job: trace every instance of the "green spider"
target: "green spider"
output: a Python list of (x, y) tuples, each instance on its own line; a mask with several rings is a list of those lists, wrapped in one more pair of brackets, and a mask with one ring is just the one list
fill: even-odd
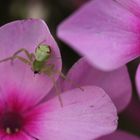
[[(55, 82), (55, 80), (53, 76), (53, 74), (57, 73), (61, 75), (64, 79), (66, 77), (60, 72), (55, 70), (54, 68), (54, 64), (47, 64), (47, 63), (49, 60), (51, 56), (51, 49), (49, 45), (40, 44), (35, 50), (35, 53), (30, 53), (24, 48), (22, 48), (17, 51), (10, 57), (6, 58), (2, 60), (0, 60), (0, 63), (11, 60), (13, 62), (14, 59), (18, 59), (24, 63), (29, 65), (34, 73), (35, 74), (42, 74), (40, 73), (46, 74), (51, 78), (54, 84), (54, 86), (56, 90), (56, 94), (58, 95), (61, 106), (63, 106), (62, 101), (61, 99), (59, 90)], [(27, 58), (25, 58), (21, 56), (17, 55), (20, 53), (23, 52), (26, 54)]]
[[(0, 60), (0, 63), (6, 61), (11, 60), (13, 62), (14, 59), (18, 59), (25, 63), (26, 64), (30, 65), (32, 70), (35, 74), (40, 73), (44, 73), (48, 75), (49, 76), (51, 72), (52, 70), (53, 72), (54, 66), (53, 64), (49, 65), (47, 63), (49, 59), (51, 56), (51, 50), (50, 46), (46, 45), (42, 45), (42, 44), (40, 45), (36, 48), (35, 53), (29, 53), (28, 50), (27, 50), (24, 48), (22, 48), (13, 54), (12, 56), (2, 60)], [(28, 59), (25, 58), (18, 55), (20, 52), (24, 52), (26, 55)]]
[(46, 72), (44, 71), (46, 68), (46, 71), (48, 67), (49, 66), (45, 67), (46, 63), (49, 59), (51, 55), (51, 50), (49, 46), (43, 45), (41, 45), (37, 47), (35, 51), (35, 55), (34, 58), (35, 58), (33, 62), (32, 63), (32, 69), (36, 75), (36, 73)]

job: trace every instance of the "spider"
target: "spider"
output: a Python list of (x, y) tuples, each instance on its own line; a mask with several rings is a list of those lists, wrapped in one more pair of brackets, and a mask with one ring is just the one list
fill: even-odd
[[(53, 76), (51, 75), (54, 73), (59, 73), (64, 79), (65, 77), (62, 73), (55, 70), (54, 69), (54, 64), (47, 64), (47, 63), (51, 56), (51, 49), (49, 45), (40, 44), (40, 46), (39, 44), (35, 50), (35, 53), (29, 53), (27, 49), (23, 48), (22, 48), (17, 51), (11, 56), (7, 58), (0, 60), (0, 63), (11, 60), (13, 62), (14, 59), (18, 59), (24, 63), (29, 65), (34, 73), (35, 74), (42, 74), (40, 73), (46, 74), (51, 78), (54, 84), (55, 90), (56, 88), (56, 93), (58, 96), (61, 106), (63, 106), (62, 99), (61, 99), (59, 90), (55, 82), (55, 80)], [(21, 56), (17, 55), (20, 53), (23, 52), (26, 54), (27, 58), (25, 58)]]

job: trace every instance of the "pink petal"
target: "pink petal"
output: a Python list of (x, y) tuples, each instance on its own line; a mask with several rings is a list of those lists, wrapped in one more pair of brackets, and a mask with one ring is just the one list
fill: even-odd
[(139, 17), (140, 17), (140, 1), (138, 0), (116, 0), (116, 2), (117, 2), (122, 5), (122, 6), (126, 8), (135, 15)]
[[(41, 43), (50, 45), (53, 53), (50, 63), (54, 64), (56, 69), (61, 70), (61, 58), (60, 54), (59, 49), (55, 41), (51, 35), (48, 28), (46, 24), (41, 20), (29, 19), (31, 20), (26, 20), (16, 21), (3, 26), (0, 29), (0, 60), (7, 57), (11, 56), (17, 51), (22, 48), (26, 48), (29, 51), (34, 53), (37, 46)], [(53, 85), (52, 79), (47, 76), (47, 73), (46, 75), (42, 74), (37, 74), (35, 75), (31, 69), (31, 66), (25, 64), (21, 61), (15, 59), (12, 66), (11, 61), (0, 63), (0, 82), (1, 96), (7, 96), (4, 94), (10, 94), (12, 93), (8, 91), (15, 90), (22, 91), (22, 94), (18, 93), (21, 97), (22, 96), (23, 100), (25, 99), (29, 101), (33, 101), (32, 104), (36, 103), (50, 91), (54, 84)], [(54, 74), (54, 78), (57, 79), (59, 75), (60, 74)], [(23, 52), (20, 55), (26, 58), (26, 57)]]
[(10, 135), (8, 137), (8, 135), (5, 137), (1, 137), (4, 138), (0, 140), (35, 140), (26, 134), (22, 132), (20, 133), (17, 135), (12, 135), (14, 136)]
[(26, 130), (30, 132), (35, 136), (42, 140), (76, 140), (80, 139), (81, 140), (86, 140), (93, 139), (106, 134), (110, 133), (116, 129), (117, 123), (117, 113), (115, 107), (110, 99), (106, 93), (101, 89), (97, 87), (91, 86), (86, 86), (88, 87), (83, 87), (83, 91), (77, 88), (66, 92), (61, 95), (61, 96), (63, 103), (63, 107), (60, 106), (60, 102), (58, 101), (58, 97), (55, 98), (37, 108), (31, 114), (27, 114), (34, 119), (32, 123), (28, 124), (27, 123)]
[(136, 86), (138, 91), (139, 97), (140, 95), (140, 63), (137, 69), (136, 76)]
[(140, 140), (140, 138), (138, 138), (138, 137), (126, 132), (119, 130), (115, 132), (106, 136), (101, 137), (101, 138), (95, 140)]
[(116, 70), (109, 72), (107, 72), (101, 71), (92, 66), (87, 62), (85, 58), (81, 58), (77, 63), (75, 63), (68, 73), (66, 79), (70, 79), (72, 81), (70, 82), (69, 80), (65, 80), (63, 84), (62, 83), (63, 89), (64, 90), (68, 90), (74, 88), (75, 86), (94, 85), (98, 86), (104, 89), (108, 95), (109, 95), (116, 106), (118, 111), (120, 112), (121, 111), (127, 106), (130, 101), (132, 92), (131, 82), (129, 76), (126, 66), (124, 66)]
[(94, 65), (104, 70), (111, 70), (119, 67), (125, 64), (140, 55), (140, 50), (139, 34), (140, 26), (140, 19), (133, 14), (114, 0), (93, 0), (81, 7), (81, 8), (62, 23), (58, 28), (58, 36), (81, 54), (87, 57), (88, 60)]

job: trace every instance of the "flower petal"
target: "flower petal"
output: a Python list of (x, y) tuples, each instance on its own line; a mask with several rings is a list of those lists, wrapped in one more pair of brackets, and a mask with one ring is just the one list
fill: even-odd
[(128, 72), (126, 66), (124, 66), (116, 70), (110, 72), (106, 72), (99, 70), (92, 66), (87, 62), (85, 58), (81, 58), (77, 63), (75, 63), (68, 73), (66, 79), (70, 79), (72, 82), (68, 81), (70, 80), (65, 80), (63, 84), (62, 84), (64, 92), (65, 91), (74, 88), (75, 85), (80, 86), (91, 85), (95, 85), (100, 87), (104, 89), (108, 95), (109, 95), (116, 106), (119, 112), (123, 110), (128, 104), (130, 102), (132, 90), (131, 83)]
[(140, 19), (134, 15), (115, 1), (113, 0), (92, 0), (79, 9), (77, 12), (72, 15), (61, 24), (58, 28), (58, 36), (64, 41), (69, 44), (82, 55), (86, 56), (89, 61), (94, 65), (104, 70), (110, 70), (115, 69), (125, 64), (140, 55), (140, 49), (139, 47), (140, 43), (139, 41)]
[(124, 0), (117, 0), (115, 1), (119, 3), (126, 8), (135, 15), (139, 17), (140, 17), (140, 1), (138, 0), (126, 0), (128, 1)]
[(140, 63), (137, 69), (136, 76), (136, 85), (139, 96), (140, 96)]
[(95, 140), (126, 140), (124, 139), (129, 140), (140, 140), (140, 138), (138, 138), (138, 137), (126, 132), (119, 130), (115, 132), (113, 132), (113, 133), (106, 136), (101, 137), (101, 138)]
[[(58, 46), (57, 45), (50, 33), (48, 28), (46, 24), (41, 20), (29, 19), (31, 20), (26, 20), (16, 21), (3, 26), (0, 29), (0, 60), (11, 56), (17, 51), (22, 48), (23, 48), (27, 49), (30, 53), (34, 53), (36, 48), (40, 43), (50, 45), (52, 54), (51, 59), (48, 63), (54, 64), (55, 68), (59, 71), (61, 70), (61, 59), (58, 59), (58, 57), (61, 58)], [(46, 74), (34, 74), (33, 70), (30, 70), (32, 66), (28, 65), (21, 61), (17, 59), (15, 59), (11, 65), (11, 61), (7, 61), (0, 63), (0, 82), (1, 94), (3, 97), (2, 93), (7, 94), (11, 93), (12, 92), (7, 92), (7, 90), (12, 90), (16, 89), (22, 91), (22, 95), (21, 95), (24, 99), (32, 101), (33, 98), (34, 102), (37, 102), (49, 92), (53, 86), (54, 85), (52, 79)], [(18, 55), (23, 57), (27, 59), (27, 57), (23, 52), (19, 54)], [(54, 74), (54, 78), (57, 79), (59, 75), (60, 74)]]
[(1, 140), (36, 140), (34, 139), (25, 133), (23, 132), (22, 132), (17, 135), (8, 135), (10, 136), (6, 135), (4, 137), (4, 134), (1, 138)]
[(116, 129), (117, 123), (117, 114), (116, 109), (111, 100), (105, 92), (100, 88), (92, 86), (86, 86), (88, 87), (83, 87), (83, 91), (77, 88), (70, 91), (64, 92), (61, 96), (63, 103), (63, 107), (61, 107), (57, 97), (44, 104), (37, 108), (30, 114), (29, 113), (27, 118), (31, 118), (32, 122), (27, 124), (26, 129), (26, 130), (30, 132), (35, 136), (42, 140), (47, 140), (45, 139), (52, 140), (58, 139), (61, 140), (76, 140), (78, 139), (82, 140), (86, 140), (93, 139), (106, 134), (110, 133)]

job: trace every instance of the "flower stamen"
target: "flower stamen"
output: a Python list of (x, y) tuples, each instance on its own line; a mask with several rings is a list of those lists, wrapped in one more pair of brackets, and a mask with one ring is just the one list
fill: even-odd
[[(12, 131), (10, 127), (7, 127), (5, 131), (7, 134), (12, 134), (13, 133), (13, 129)], [(19, 132), (19, 128), (15, 128), (14, 131), (15, 133)]]
[(18, 133), (22, 128), (24, 124), (23, 123), (23, 117), (17, 112), (6, 112), (2, 114), (0, 118), (0, 128), (4, 130), (6, 134), (9, 134), (7, 135)]
[(11, 134), (11, 130), (8, 126), (6, 129), (6, 133), (9, 134)]

